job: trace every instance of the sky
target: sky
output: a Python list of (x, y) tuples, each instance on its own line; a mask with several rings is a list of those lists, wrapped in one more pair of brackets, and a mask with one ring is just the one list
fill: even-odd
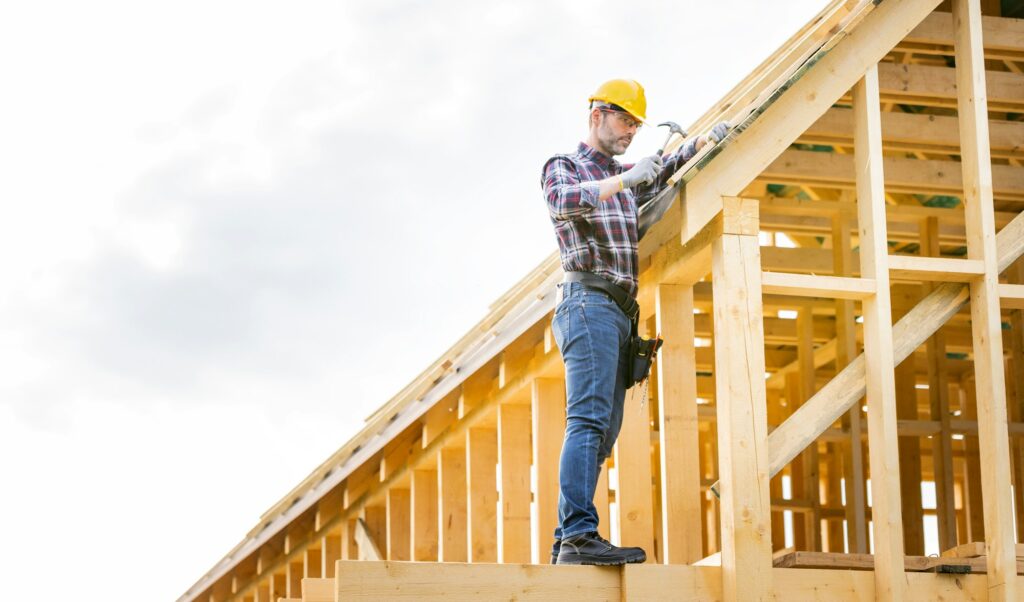
[[(573, 150), (586, 133), (586, 99), (602, 80), (636, 78), (647, 90), (649, 121), (690, 124), (824, 6), (825, 0), (678, 2), (463, 1), (290, 2), (181, 1), (170, 3), (94, 1), (5, 3), (0, 10), (0, 516), (0, 564), (6, 599), (69, 598), (112, 601), (175, 600), (244, 537), (267, 509), (359, 430), (366, 419), (486, 315), (488, 306), (557, 248), (539, 188), (540, 167), (551, 154)], [(623, 161), (650, 154), (662, 143), (664, 132), (642, 129)]]

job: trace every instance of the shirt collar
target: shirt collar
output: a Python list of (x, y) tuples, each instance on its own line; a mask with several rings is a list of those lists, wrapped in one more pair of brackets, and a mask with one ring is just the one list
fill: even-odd
[(578, 148), (578, 154), (592, 161), (605, 170), (609, 170), (613, 167), (619, 167), (618, 162), (614, 159), (591, 147), (584, 142), (580, 142)]

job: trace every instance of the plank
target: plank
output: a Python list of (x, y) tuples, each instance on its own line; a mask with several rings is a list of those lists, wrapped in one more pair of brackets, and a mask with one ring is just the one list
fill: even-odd
[(651, 449), (650, 404), (640, 405), (641, 386), (636, 386), (627, 392), (620, 433), (613, 450), (618, 479), (617, 503), (620, 546), (640, 546), (647, 553), (648, 561), (655, 561), (653, 503)]
[(1024, 284), (1009, 284), (1001, 283), (998, 287), (1000, 303), (1003, 308), (1010, 309), (1024, 309)]
[(403, 600), (453, 602), (488, 600), (544, 601), (555, 600), (587, 600), (617, 602), (621, 599), (620, 570), (616, 567), (505, 564), (421, 563), (386, 562), (361, 563), (341, 561), (337, 567), (336, 600)]
[(533, 526), (533, 558), (542, 563), (548, 560), (554, 537), (555, 528), (559, 525), (558, 510), (559, 488), (559, 463), (565, 431), (566, 417), (566, 392), (564, 379), (539, 378), (534, 381), (532, 389), (532, 424), (533, 464), (536, 475), (536, 489), (534, 498), (537, 518)]
[(334, 578), (334, 572), (335, 564), (341, 557), (341, 534), (332, 532), (324, 536), (322, 544), (322, 566), (321, 568), (323, 577), (328, 578)]
[(357, 519), (355, 525), (355, 537), (358, 544), (359, 560), (382, 560), (384, 556), (378, 534), (384, 529), (384, 509), (377, 507), (365, 507), (364, 516)]
[(875, 281), (871, 279), (833, 276), (810, 275), (791, 273), (765, 271), (762, 275), (762, 290), (767, 294), (790, 295), (808, 297), (822, 297), (839, 299), (862, 300), (875, 294)]
[(876, 558), (875, 571), (876, 596), (882, 600), (904, 600), (907, 594), (902, 561), (904, 554), (900, 494), (899, 459), (894, 373), (893, 344), (885, 208), (885, 182), (882, 165), (880, 110), (877, 68), (871, 67), (853, 89), (855, 117), (855, 152), (858, 218), (859, 222), (861, 275), (877, 281), (877, 294), (862, 303), (863, 317), (868, 432), (872, 490), (872, 541)]
[(497, 430), (492, 428), (476, 427), (467, 430), (466, 437), (467, 489), (467, 522), (469, 530), (469, 562), (497, 562), (498, 557), (497, 514), (498, 498), (496, 476), (496, 469), (498, 458), (498, 439)]
[[(986, 556), (985, 543), (980, 541), (961, 544), (952, 548), (943, 550), (940, 555), (943, 557), (964, 558), (972, 558)], [(1015, 547), (1015, 554), (1018, 559), (1024, 557), (1024, 544), (1017, 543)]]
[[(975, 1), (952, 0), (956, 66), (956, 93), (962, 151), (961, 164), (963, 177), (968, 258), (984, 261), (984, 275), (970, 283), (970, 301), (978, 407), (979, 439), (982, 463), (982, 476), (990, 600), (1018, 600), (1015, 558), (1015, 538), (1010, 487), (1006, 475), (1010, 474), (1010, 461), (998, 284), (999, 272), (993, 202), (994, 177), (989, 150), (988, 122), (989, 98), (998, 98), (1002, 93), (994, 78), (987, 75), (983, 56), (980, 7)], [(1024, 98), (1024, 75), (1008, 74), (1021, 79), (1019, 96)]]
[[(302, 592), (303, 590), (302, 602), (334, 602), (335, 579), (331, 578), (305, 578), (302, 582)], [(331, 573), (333, 574), (335, 567), (331, 566)]]
[(438, 532), (438, 479), (436, 470), (426, 469), (417, 469), (412, 471), (410, 493), (411, 513), (410, 540), (412, 559), (418, 561), (437, 561), (439, 545)]
[(405, 488), (391, 487), (386, 494), (386, 511), (387, 515), (386, 532), (386, 540), (387, 544), (386, 553), (388, 560), (409, 560), (411, 549), (410, 526), (410, 490)]
[(468, 556), (467, 545), (467, 497), (465, 448), (442, 448), (438, 453), (438, 498), (439, 562), (465, 562)]
[(531, 558), (530, 483), (530, 458), (531, 454), (530, 431), (531, 424), (530, 407), (518, 404), (503, 404), (498, 406), (498, 425), (500, 473), (499, 510), (501, 529), (499, 562), (508, 563), (529, 562)]
[(889, 259), (890, 279), (950, 282), (969, 282), (983, 273), (984, 266), (980, 261), (969, 259), (960, 259), (933, 257), (923, 257), (903, 255), (891, 255)]
[(660, 474), (662, 518), (662, 562), (669, 564), (689, 564), (703, 557), (701, 546), (702, 529), (696, 369), (694, 341), (695, 319), (693, 312), (693, 286), (659, 285), (655, 291), (656, 330), (665, 340), (656, 364), (658, 389), (660, 454)]
[(757, 236), (725, 233), (712, 243), (714, 304), (716, 396), (720, 479), (729, 485), (723, 489), (721, 499), (722, 593), (726, 600), (766, 600), (771, 592), (771, 547), (768, 460), (766, 447), (760, 444), (767, 434), (766, 395), (764, 385), (764, 352), (761, 304), (761, 268)]

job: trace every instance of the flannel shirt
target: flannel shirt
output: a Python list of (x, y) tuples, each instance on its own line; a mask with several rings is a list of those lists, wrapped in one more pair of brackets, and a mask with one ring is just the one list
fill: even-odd
[[(625, 189), (602, 201), (598, 201), (599, 191), (598, 181), (620, 174), (631, 168), (632, 164), (621, 165), (612, 158), (581, 142), (575, 153), (556, 155), (547, 161), (543, 168), (542, 185), (559, 247), (563, 271), (592, 272), (619, 286), (635, 298), (638, 290), (638, 254), (637, 206), (633, 190)], [(696, 154), (694, 137), (674, 153), (665, 157), (657, 186), (663, 185), (680, 166)]]

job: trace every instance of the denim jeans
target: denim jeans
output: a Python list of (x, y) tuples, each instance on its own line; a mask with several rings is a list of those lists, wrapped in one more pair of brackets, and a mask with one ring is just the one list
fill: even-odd
[(554, 532), (556, 544), (563, 538), (598, 530), (598, 516), (593, 501), (598, 477), (604, 461), (610, 454), (621, 427), (625, 394), (626, 347), (631, 330), (628, 318), (606, 293), (573, 283), (562, 283), (562, 300), (556, 309), (552, 323), (552, 331), (565, 365), (567, 400), (567, 421), (560, 463), (559, 525)]

